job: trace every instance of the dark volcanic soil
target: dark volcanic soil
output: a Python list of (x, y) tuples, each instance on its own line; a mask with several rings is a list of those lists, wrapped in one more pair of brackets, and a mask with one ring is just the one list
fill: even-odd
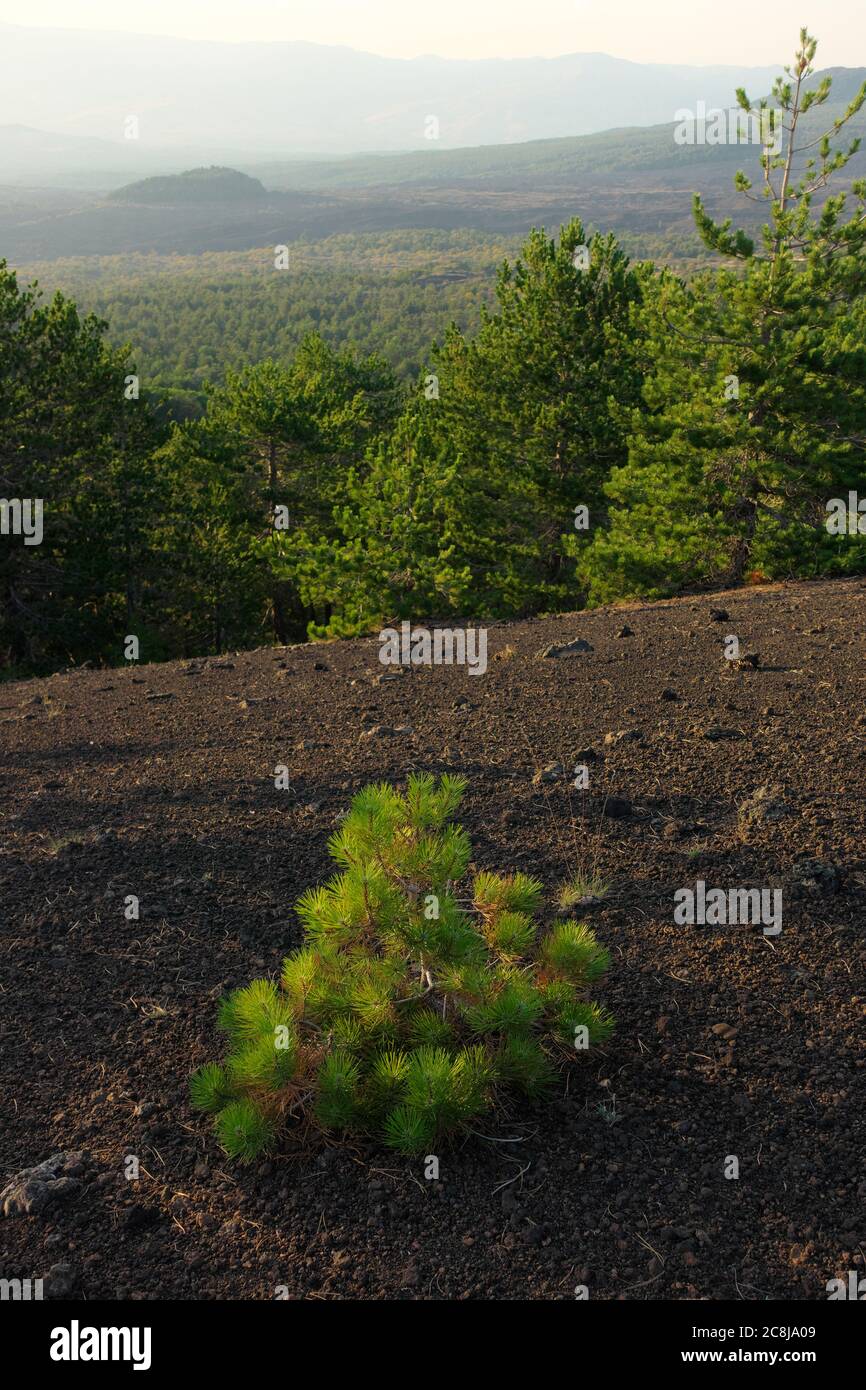
[[(784, 586), (490, 627), (488, 674), (444, 667), (382, 680), (375, 640), (246, 653), (218, 661), (75, 673), (0, 687), (3, 807), (0, 1181), (59, 1150), (88, 1152), (81, 1187), (44, 1213), (0, 1218), (1, 1277), (47, 1277), (46, 1292), (77, 1297), (269, 1299), (284, 1285), (289, 1297), (567, 1299), (584, 1283), (592, 1299), (826, 1298), (826, 1281), (864, 1267), (866, 813), (864, 786), (866, 584), (859, 580)], [(441, 1155), (441, 1181), (374, 1144), (333, 1144), (245, 1169), (231, 1168), (186, 1097), (190, 1069), (221, 1054), (214, 1009), (222, 990), (275, 970), (300, 935), (292, 904), (304, 888), (328, 875), (327, 839), (353, 791), (372, 779), (402, 779), (411, 768), (462, 770), (471, 782), (464, 809), (479, 867), (532, 870), (553, 893), (578, 868), (599, 873), (611, 890), (587, 915), (613, 956), (600, 996), (618, 1018), (614, 1040), (571, 1066), (553, 1103), (505, 1116)], [(757, 927), (674, 926), (673, 893), (701, 878), (710, 886), (783, 888), (784, 931), (770, 939)], [(722, 639), (731, 632), (760, 657), (757, 669), (723, 660)], [(582, 656), (536, 659), (541, 648), (583, 636), (593, 648)], [(571, 789), (575, 761), (589, 764), (590, 791)], [(762, 786), (775, 787), (751, 816), (739, 809)], [(275, 790), (274, 767), (290, 768), (292, 790)], [(127, 894), (141, 899), (140, 921), (124, 919)], [(534, 786), (534, 773), (557, 761), (565, 770)], [(139, 1181), (124, 1177), (127, 1155), (140, 1158)], [(727, 1156), (739, 1158), (740, 1178), (724, 1178)], [(361, 737), (373, 725), (412, 730)], [(606, 733), (637, 732), (606, 747)]]

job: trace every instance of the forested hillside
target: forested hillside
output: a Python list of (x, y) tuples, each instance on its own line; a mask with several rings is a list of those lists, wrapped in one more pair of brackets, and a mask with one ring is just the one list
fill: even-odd
[(108, 321), (111, 340), (130, 345), (143, 380), (150, 392), (167, 396), (174, 414), (200, 413), (204, 406), (203, 384), (221, 380), (226, 371), (270, 357), (287, 361), (308, 333), (318, 333), (334, 348), (353, 347), (362, 354), (381, 352), (405, 381), (413, 380), (428, 360), (432, 343), (443, 336), (452, 321), (467, 330), (477, 325), (481, 304), (491, 301), (497, 266), (519, 250), (520, 238), (498, 238), (470, 232), (405, 231), (292, 242), (287, 269), (274, 271), (274, 248), (184, 256), (100, 257), (80, 258), (30, 265), (20, 272), (23, 279), (36, 279), (47, 294), (62, 289), (84, 310)]
[[(476, 233), (415, 233), (270, 247), (231, 261), (155, 257), (131, 276), (123, 261), (69, 263), (56, 272), (80, 299), (42, 298), (10, 269), (0, 269), (0, 479), (5, 499), (41, 499), (45, 531), (36, 542), (4, 521), (0, 647), (7, 672), (43, 671), (75, 662), (121, 662), (131, 637), (146, 660), (261, 643), (360, 634), (388, 620), (436, 615), (485, 620), (766, 578), (850, 573), (866, 566), (866, 536), (857, 499), (866, 489), (866, 190), (857, 141), (846, 143), (846, 126), (863, 112), (865, 85), (838, 117), (829, 78), (808, 85), (816, 45), (804, 36), (791, 80), (773, 94), (794, 129), (802, 112), (827, 114), (827, 139), (745, 151), (755, 166), (735, 186), (767, 224), (754, 234), (754, 214), (739, 231), (696, 196), (694, 274), (629, 254), (635, 247), (570, 217), (556, 236), (536, 228), (518, 246)], [(112, 330), (84, 311), (88, 305), (109, 316)], [(117, 340), (128, 328), (136, 356)]]
[[(165, 410), (176, 419), (201, 413), (205, 406), (204, 383), (221, 381), (226, 371), (269, 357), (287, 359), (308, 333), (318, 333), (333, 347), (381, 353), (405, 382), (413, 381), (428, 363), (433, 342), (441, 340), (452, 321), (466, 332), (478, 326), (482, 306), (492, 304), (497, 272), (504, 259), (517, 257), (523, 239), (463, 230), (449, 232), (424, 230), (337, 236), (291, 243), (288, 269), (275, 275), (273, 247), (186, 256), (152, 255), (72, 258), (29, 264), (19, 269), (20, 280), (37, 281), (46, 295), (59, 290), (73, 298), (80, 309), (107, 321), (111, 342), (129, 345), (147, 390), (165, 401)], [(621, 235), (620, 244), (633, 260), (648, 259), (689, 274), (713, 259), (694, 230), (681, 238)]]

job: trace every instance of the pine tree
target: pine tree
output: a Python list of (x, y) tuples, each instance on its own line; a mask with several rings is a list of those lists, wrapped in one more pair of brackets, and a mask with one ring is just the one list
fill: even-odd
[(342, 501), (334, 508), (329, 529), (305, 525), (280, 541), (275, 565), (280, 573), (291, 575), (303, 603), (323, 617), (309, 626), (310, 636), (345, 637), (361, 635), (384, 622), (457, 611), (462, 593), (470, 584), (469, 570), (459, 571), (447, 545), (447, 528), (460, 482), (446, 444), (438, 439), (428, 404), (418, 401), (412, 403), (388, 434), (371, 447), (363, 463), (349, 469)]
[(148, 538), (161, 509), (159, 484), (147, 464), (160, 433), (146, 397), (133, 400), (126, 387), (134, 372), (126, 349), (107, 346), (104, 323), (92, 316), (81, 316), (72, 302), (58, 293), (46, 303), (35, 284), (24, 288), (0, 260), (0, 498), (43, 503), (42, 542), (29, 545), (20, 536), (0, 535), (0, 658), (14, 669), (43, 671), (72, 660), (111, 658), (120, 655), (122, 637), (140, 617), (154, 579)]
[(597, 512), (602, 485), (613, 465), (625, 459), (624, 436), (610, 405), (615, 397), (623, 406), (637, 399), (642, 367), (629, 317), (640, 298), (640, 279), (612, 236), (587, 238), (577, 218), (561, 229), (558, 242), (537, 229), (530, 234), (515, 265), (503, 264), (498, 277), (496, 312), (483, 312), (479, 333), (469, 338), (454, 326), (432, 354), (431, 367), (392, 436), (350, 474), (347, 503), (335, 513), (335, 533), (324, 543), (307, 529), (285, 547), (299, 559), (306, 593), (332, 596), (330, 622), (310, 631), (338, 635), (361, 632), (385, 619), (454, 615), (480, 619), (575, 605), (575, 507)]
[[(841, 561), (841, 545), (826, 535), (826, 502), (863, 479), (866, 355), (857, 327), (866, 286), (866, 182), (855, 179), (849, 193), (828, 194), (827, 186), (857, 152), (860, 140), (835, 150), (832, 139), (864, 105), (866, 85), (824, 132), (814, 118), (831, 94), (831, 78), (808, 89), (817, 43), (803, 30), (793, 66), (777, 81), (771, 98), (755, 104), (740, 90), (737, 102), (771, 137), (761, 153), (761, 191), (741, 172), (734, 183), (747, 198), (768, 204), (769, 218), (757, 239), (712, 220), (698, 195), (693, 202), (696, 225), (705, 245), (733, 265), (698, 277), (688, 286), (669, 273), (661, 274), (644, 302), (644, 329), (657, 365), (644, 386), (644, 409), (632, 411), (628, 463), (614, 471), (605, 490), (611, 504), (609, 529), (595, 538), (584, 571), (596, 601), (643, 592), (657, 597), (687, 585), (738, 583), (751, 574), (813, 573)], [(847, 549), (847, 563), (862, 567), (864, 550), (855, 544)], [(769, 130), (769, 108), (782, 110), (782, 129)], [(852, 214), (845, 216), (850, 196), (857, 200)]]
[(204, 418), (174, 428), (166, 444), (153, 455), (153, 466), (165, 495), (161, 523), (154, 538), (160, 571), (172, 577), (151, 602), (151, 619), (169, 654), (198, 655), (238, 648), (260, 639), (269, 600), (268, 575), (255, 552), (261, 526), (260, 498), (245, 457), (222, 427)]
[(534, 1099), (545, 1096), (555, 1075), (555, 1064), (581, 1033), (589, 1045), (603, 1040), (613, 1028), (609, 1014), (586, 996), (608, 967), (608, 954), (585, 925), (565, 920), (540, 933), (541, 884), (527, 875), (475, 874), (468, 898), (459, 895), (472, 852), (467, 834), (452, 822), (466, 788), (463, 778), (416, 773), (402, 793), (387, 784), (369, 786), (357, 795), (328, 848), (340, 871), (325, 884), (304, 893), (297, 906), (305, 943), (285, 959), (280, 983), (260, 978), (221, 1001), (218, 1026), (228, 1035), (229, 1053), (224, 1065), (207, 1064), (195, 1073), (190, 1085), (194, 1105), (213, 1114), (218, 1138), (228, 1154), (244, 1162), (275, 1145), (286, 1131), (313, 1123), (326, 1130), (369, 1134), (403, 1153), (423, 1152), (513, 1091)]
[[(227, 374), (225, 384), (210, 390), (205, 429), (190, 428), (190, 437), (201, 444), (201, 462), (218, 460), (233, 450), (237, 467), (245, 473), (249, 498), (258, 514), (256, 555), (268, 581), (270, 619), (276, 639), (282, 643), (305, 635), (307, 624), (317, 616), (299, 596), (299, 572), (307, 553), (305, 538), (312, 536), (317, 545), (333, 533), (332, 514), (344, 501), (350, 469), (363, 457), (365, 448), (395, 419), (402, 404), (402, 393), (391, 369), (377, 356), (358, 361), (352, 352), (334, 352), (318, 335), (307, 335), (288, 365), (269, 360)], [(286, 526), (276, 527), (277, 507)]]
[(640, 279), (612, 236), (588, 235), (578, 218), (562, 227), (557, 241), (538, 230), (531, 231), (514, 266), (504, 263), (498, 278), (495, 311), (483, 311), (480, 331), (471, 339), (454, 330), (434, 356), (442, 424), (452, 449), (461, 488), (452, 529), (456, 548), (460, 545), (457, 517), (471, 539), (463, 546), (474, 586), (463, 603), (496, 616), (559, 607), (578, 602), (573, 563), (575, 507), (587, 507), (590, 528), (596, 522), (602, 486), (612, 467), (625, 460), (624, 435), (611, 409), (612, 399), (627, 404), (638, 400), (641, 366), (630, 324), (631, 310), (640, 300)]

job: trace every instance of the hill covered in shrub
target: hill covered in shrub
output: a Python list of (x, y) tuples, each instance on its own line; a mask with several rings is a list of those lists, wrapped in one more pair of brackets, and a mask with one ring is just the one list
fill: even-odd
[(230, 168), (211, 166), (191, 170), (175, 175), (155, 176), (129, 184), (113, 192), (110, 196), (115, 202), (162, 205), (183, 205), (207, 203), (245, 202), (267, 198), (267, 193), (260, 180)]

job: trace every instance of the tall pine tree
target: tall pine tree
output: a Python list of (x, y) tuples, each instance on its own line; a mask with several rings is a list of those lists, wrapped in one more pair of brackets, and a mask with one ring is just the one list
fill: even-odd
[[(866, 285), (866, 182), (854, 180), (849, 192), (828, 193), (828, 183), (857, 154), (859, 139), (837, 150), (832, 139), (865, 103), (866, 85), (824, 131), (815, 118), (832, 93), (830, 77), (808, 89), (817, 43), (803, 29), (794, 64), (775, 85), (771, 98), (753, 105), (743, 90), (737, 93), (739, 106), (770, 138), (762, 150), (759, 189), (741, 172), (734, 183), (747, 198), (767, 204), (770, 216), (757, 239), (711, 219), (699, 195), (694, 198), (694, 221), (706, 246), (729, 261), (730, 267), (698, 276), (689, 286), (665, 272), (647, 297), (643, 316), (656, 367), (644, 385), (644, 406), (631, 412), (629, 462), (614, 472), (605, 490), (611, 505), (609, 528), (596, 537), (583, 569), (596, 601), (639, 593), (662, 596), (686, 585), (737, 584), (751, 575), (809, 574), (832, 563), (863, 564), (862, 548), (856, 542), (845, 551), (826, 534), (826, 502), (863, 479), (866, 438), (866, 353), (857, 325)], [(782, 112), (781, 130), (770, 131), (769, 109)]]
[(348, 505), (335, 512), (338, 536), (323, 543), (307, 531), (295, 538), (295, 554), (303, 557), (306, 592), (331, 602), (331, 618), (321, 630), (336, 636), (363, 630), (386, 618), (458, 615), (469, 618), (501, 617), (578, 604), (575, 576), (575, 507), (585, 507), (591, 519), (600, 506), (603, 483), (613, 465), (625, 459), (624, 435), (613, 406), (638, 400), (641, 375), (640, 349), (631, 328), (631, 311), (641, 298), (641, 273), (633, 270), (612, 236), (587, 238), (578, 219), (562, 229), (558, 241), (535, 229), (529, 236), (515, 265), (503, 264), (498, 277), (496, 310), (485, 314), (474, 338), (452, 326), (399, 426), (351, 476)]

